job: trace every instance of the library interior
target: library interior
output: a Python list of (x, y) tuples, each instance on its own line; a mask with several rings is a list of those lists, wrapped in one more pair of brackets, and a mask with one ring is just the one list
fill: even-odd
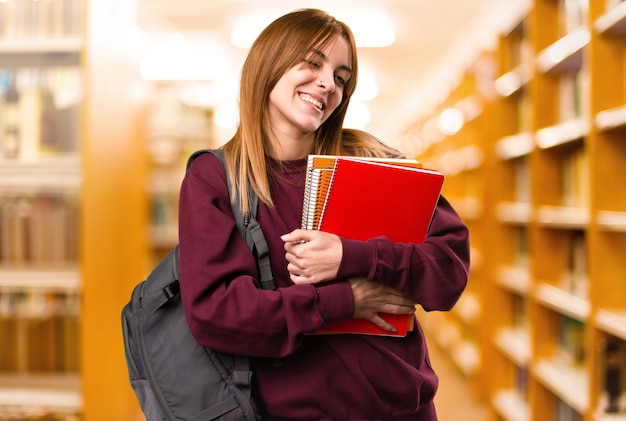
[(441, 386), (435, 399), (441, 421), (626, 421), (626, 55), (626, 0), (440, 0), (433, 2), (406, 0), (285, 1), (277, 0), (0, 0), (0, 421), (136, 421), (144, 418), (129, 382), (123, 347), (120, 314), (134, 287), (178, 241), (178, 195), (187, 157), (196, 149), (221, 146), (233, 135), (237, 122), (237, 78), (249, 44), (269, 21), (300, 6), (322, 8), (352, 26), (359, 49), (360, 79), (344, 125), (368, 131), (406, 155), (445, 175), (443, 192), (470, 229), (471, 263), (468, 287), (450, 312), (426, 312), (417, 305), (416, 316), (426, 335)]

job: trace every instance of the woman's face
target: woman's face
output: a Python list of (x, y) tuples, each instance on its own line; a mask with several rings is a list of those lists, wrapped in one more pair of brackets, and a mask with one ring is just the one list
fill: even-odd
[(350, 48), (344, 37), (340, 37), (320, 50), (314, 49), (304, 54), (302, 62), (297, 64), (285, 72), (270, 93), (268, 110), (273, 132), (294, 135), (305, 135), (315, 132), (327, 119), (340, 104), (342, 100), (345, 83), (351, 76)]

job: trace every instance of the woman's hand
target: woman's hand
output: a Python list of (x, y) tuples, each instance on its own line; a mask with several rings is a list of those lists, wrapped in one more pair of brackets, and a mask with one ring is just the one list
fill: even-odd
[(416, 303), (412, 300), (408, 298), (402, 293), (388, 286), (375, 281), (369, 281), (364, 278), (350, 278), (349, 283), (352, 289), (354, 302), (354, 313), (353, 318), (358, 319), (364, 319), (372, 322), (382, 329), (391, 332), (397, 331), (392, 325), (384, 321), (379, 315), (381, 312), (393, 314), (410, 314), (414, 312)]
[(288, 263), (287, 268), (290, 274), (290, 279), (297, 284), (314, 284), (327, 281), (335, 280), (343, 253), (341, 241), (337, 235), (315, 230), (305, 230), (297, 229), (280, 237), (285, 243), (284, 248), (286, 253), (285, 257)]

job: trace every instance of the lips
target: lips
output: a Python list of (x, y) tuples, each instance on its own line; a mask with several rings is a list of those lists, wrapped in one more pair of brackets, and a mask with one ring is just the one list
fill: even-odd
[(324, 102), (320, 100), (314, 98), (310, 95), (305, 93), (301, 93), (303, 94), (300, 94), (300, 99), (313, 105), (319, 109), (319, 110), (323, 110), (325, 106)]

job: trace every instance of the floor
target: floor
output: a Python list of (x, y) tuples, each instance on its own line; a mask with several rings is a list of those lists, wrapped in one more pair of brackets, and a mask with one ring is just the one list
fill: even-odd
[(440, 379), (440, 384), (435, 400), (439, 421), (486, 421), (489, 419), (488, 414), (488, 409), (485, 404), (474, 399), (472, 391), (467, 387), (467, 382), (444, 353), (442, 349), (436, 345), (435, 341), (429, 341), (431, 362)]

